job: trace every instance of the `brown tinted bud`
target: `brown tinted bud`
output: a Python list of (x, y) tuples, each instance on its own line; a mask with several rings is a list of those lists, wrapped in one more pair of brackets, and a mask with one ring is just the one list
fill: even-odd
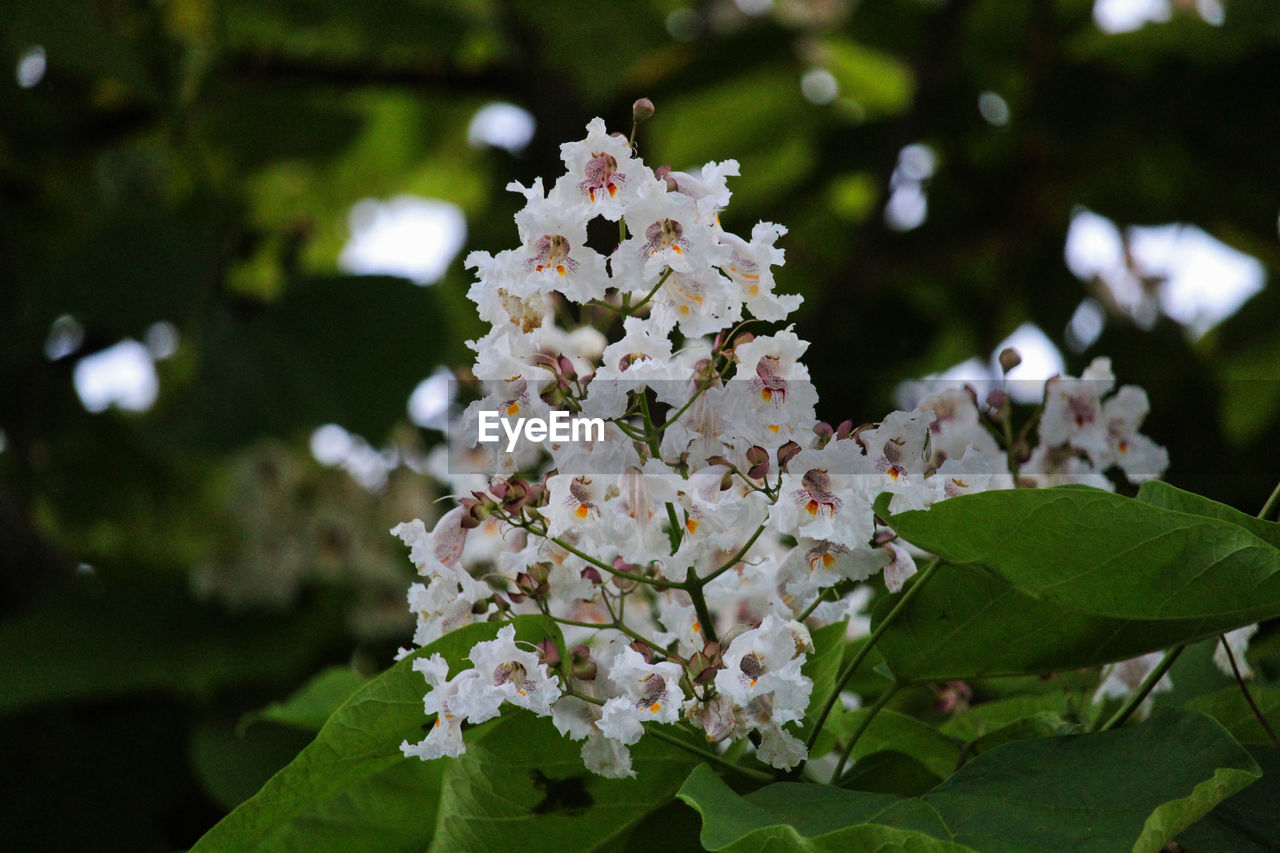
[(1009, 394), (1003, 389), (996, 388), (991, 390), (987, 395), (986, 400), (986, 404), (991, 408), (995, 410), (1003, 409), (1009, 401)]
[(528, 568), (528, 573), (534, 580), (540, 584), (544, 584), (548, 581), (551, 568), (551, 564), (547, 562), (532, 563)]
[(554, 641), (550, 640), (543, 640), (537, 644), (537, 648), (540, 661), (544, 663), (550, 668), (555, 668), (559, 666), (561, 662), (559, 651)]
[(647, 98), (639, 98), (633, 104), (632, 113), (634, 121), (638, 124), (652, 117), (655, 111), (655, 107), (652, 101)]
[(776, 455), (779, 468), (785, 471), (788, 463), (802, 448), (796, 441), (789, 441), (778, 449)]
[(642, 641), (636, 640), (631, 643), (629, 647), (640, 654), (644, 659), (646, 663), (652, 663), (652, 651), (648, 645)]
[(571, 360), (563, 355), (558, 358), (557, 362), (560, 372), (564, 377), (571, 378), (576, 377), (576, 371)]
[(999, 363), (1004, 373), (1007, 374), (1021, 363), (1022, 359), (1020, 354), (1014, 347), (1006, 347), (1000, 353), (998, 357)]
[(580, 573), (581, 577), (590, 581), (593, 585), (600, 585), (603, 581), (601, 574), (596, 568), (589, 566), (582, 569)]
[(696, 684), (707, 684), (713, 681), (719, 668), (712, 666), (703, 670), (693, 679)]
[(747, 473), (748, 477), (755, 479), (763, 478), (769, 472), (770, 466), (769, 456), (767, 450), (760, 446), (756, 445), (749, 448), (746, 453), (746, 457), (750, 467)]
[(572, 671), (575, 678), (584, 681), (591, 681), (595, 679), (598, 673), (598, 669), (597, 664), (589, 660), (573, 663)]
[(853, 425), (851, 420), (844, 420), (836, 429), (836, 437), (838, 441), (849, 437), (853, 431)]
[(709, 457), (706, 460), (707, 464), (714, 466), (719, 465), (731, 468), (733, 467), (727, 458), (721, 455)]

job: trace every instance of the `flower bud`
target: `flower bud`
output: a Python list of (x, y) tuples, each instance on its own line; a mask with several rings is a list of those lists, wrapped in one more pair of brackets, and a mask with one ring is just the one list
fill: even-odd
[(992, 410), (1001, 410), (1009, 403), (1009, 394), (1003, 389), (997, 388), (991, 390), (986, 397), (986, 403)]
[(789, 441), (778, 449), (776, 455), (779, 468), (785, 472), (787, 464), (802, 448), (796, 441)]
[(764, 477), (768, 474), (770, 467), (770, 462), (767, 450), (759, 445), (754, 445), (747, 450), (746, 455), (747, 461), (751, 466), (747, 472), (747, 476), (753, 479), (759, 479)]
[(553, 669), (559, 666), (561, 662), (558, 648), (553, 640), (548, 639), (537, 643), (538, 654), (541, 662), (545, 663), (548, 667)]
[(655, 112), (655, 107), (652, 101), (647, 98), (639, 98), (633, 104), (632, 111), (633, 119), (637, 124), (642, 122), (653, 116)]
[(1006, 347), (999, 353), (998, 360), (1003, 372), (1007, 374), (1022, 362), (1022, 358), (1018, 350), (1012, 347)]
[(603, 583), (603, 579), (599, 571), (595, 568), (591, 566), (587, 566), (580, 571), (580, 576), (589, 581), (594, 585), (599, 585)]
[(631, 649), (637, 652), (642, 656), (646, 663), (652, 663), (652, 651), (648, 645), (642, 641), (637, 640), (628, 645)]

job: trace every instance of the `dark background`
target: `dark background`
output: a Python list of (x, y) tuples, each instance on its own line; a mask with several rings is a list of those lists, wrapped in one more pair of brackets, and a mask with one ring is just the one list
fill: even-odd
[[(651, 97), (658, 113), (639, 133), (645, 160), (678, 168), (735, 157), (743, 167), (724, 226), (745, 235), (758, 218), (788, 225), (780, 289), (807, 297), (796, 318), (826, 418), (871, 421), (891, 408), (897, 382), (982, 358), (1027, 320), (1044, 330), (1075, 374), (1097, 354), (1111, 355), (1119, 379), (1146, 385), (1154, 408), (1145, 430), (1171, 450), (1169, 480), (1254, 513), (1280, 474), (1280, 292), (1272, 283), (1200, 339), (1165, 315), (1134, 316), (1107, 303), (1107, 282), (1076, 278), (1063, 261), (1068, 226), (1082, 208), (1127, 227), (1189, 223), (1277, 274), (1280, 6), (1266, 0), (1168, 4), (1169, 20), (1113, 35), (1098, 28), (1090, 0), (779, 0), (757, 15), (728, 2), (347, 2), (343, 0), (6, 0), (0, 31), (0, 343), (0, 836), (26, 849), (168, 849), (187, 846), (307, 742), (306, 733), (265, 723), (237, 729), (242, 715), (288, 694), (326, 663), (378, 671), (412, 635), (402, 598), (412, 570), (387, 527), (431, 512), (436, 491), (405, 465), (439, 439), (406, 419), (408, 394), (439, 366), (467, 364), (463, 340), (479, 333), (466, 293), (465, 251), (513, 246), (518, 198), (503, 185), (560, 173), (559, 148), (596, 115), (625, 133), (636, 97)], [(344, 273), (338, 264), (355, 202), (405, 194), (452, 202), (466, 215), (466, 245), (434, 286)], [(80, 362), (130, 337), (165, 355), (162, 334), (177, 332), (177, 350), (156, 362), (160, 396), (147, 411), (85, 411), (73, 380)], [(365, 455), (393, 447), (370, 489), (310, 457), (312, 430), (339, 423)], [(527, 110), (537, 129), (520, 152), (467, 141), (476, 110), (498, 100)], [(910, 229), (885, 208), (908, 174), (897, 168), (906, 145), (932, 150), (936, 167), (919, 181), (928, 216)], [(1085, 349), (1066, 330), (1086, 296), (1108, 311), (1103, 333)], [(1153, 300), (1165, 284), (1136, 258), (1131, 265)]]

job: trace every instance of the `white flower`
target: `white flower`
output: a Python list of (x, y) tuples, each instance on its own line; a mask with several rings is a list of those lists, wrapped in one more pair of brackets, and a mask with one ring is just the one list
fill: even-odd
[(1259, 625), (1253, 624), (1228, 632), (1224, 635), (1227, 645), (1230, 649), (1230, 658), (1221, 641), (1215, 646), (1213, 662), (1224, 674), (1234, 677), (1234, 672), (1231, 666), (1231, 658), (1233, 658), (1242, 678), (1249, 678), (1253, 677), (1253, 671), (1245, 657), (1250, 639), (1259, 629)]
[[(1156, 651), (1142, 656), (1108, 665), (1102, 670), (1103, 680), (1094, 694), (1093, 701), (1096, 703), (1105, 699), (1123, 699), (1133, 695), (1139, 687), (1156, 668), (1164, 657), (1162, 652)], [(1149, 713), (1154, 701), (1152, 697), (1157, 693), (1170, 691), (1174, 686), (1167, 672), (1157, 683), (1138, 708), (1138, 716), (1144, 716)]]
[(587, 218), (598, 215), (615, 222), (624, 214), (624, 209), (644, 187), (656, 184), (665, 188), (634, 154), (626, 138), (608, 134), (602, 119), (596, 117), (587, 126), (588, 135), (583, 141), (561, 144), (561, 156), (568, 171), (556, 184), (551, 193), (554, 202), (581, 210)]
[(610, 667), (608, 678), (623, 695), (612, 697), (605, 703), (599, 725), (601, 732), (625, 745), (635, 744), (643, 734), (643, 722), (651, 720), (663, 723), (674, 723), (678, 718), (680, 706), (684, 699), (679, 683), (682, 673), (680, 665), (669, 661), (652, 664), (646, 663), (640, 653), (625, 647)]
[(807, 629), (798, 622), (785, 622), (770, 613), (759, 626), (734, 638), (723, 656), (724, 668), (716, 673), (715, 682), (717, 690), (729, 696), (739, 705), (746, 707), (754, 700), (767, 696), (772, 698), (772, 719), (779, 724), (802, 719), (812, 688), (812, 681), (800, 672), (807, 654), (813, 647)]
[(519, 648), (514, 642), (515, 628), (507, 624), (499, 632), (495, 640), (477, 643), (468, 654), (477, 676), (460, 687), (454, 705), (464, 713), (470, 722), (479, 723), (496, 716), (503, 701), (531, 710), (538, 715), (550, 715), (551, 704), (560, 696), (559, 686), (535, 653)]
[(452, 707), (452, 702), (462, 685), (475, 678), (475, 672), (469, 669), (461, 673), (452, 681), (447, 681), (448, 663), (438, 654), (434, 654), (429, 658), (419, 658), (413, 661), (412, 668), (423, 674), (430, 688), (424, 699), (425, 714), (437, 716), (426, 738), (417, 744), (410, 744), (407, 740), (401, 743), (401, 750), (406, 757), (416, 756), (425, 761), (444, 756), (458, 756), (465, 751), (461, 728), (463, 716)]

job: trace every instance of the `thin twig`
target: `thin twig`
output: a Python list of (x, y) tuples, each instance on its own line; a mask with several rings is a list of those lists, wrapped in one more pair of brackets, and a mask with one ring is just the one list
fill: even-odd
[(1227, 655), (1230, 665), (1241, 691), (1254, 714), (1265, 730), (1274, 745), (1280, 748), (1280, 740), (1252, 696), (1245, 682), (1226, 637), (1222, 635), (1219, 639)]

